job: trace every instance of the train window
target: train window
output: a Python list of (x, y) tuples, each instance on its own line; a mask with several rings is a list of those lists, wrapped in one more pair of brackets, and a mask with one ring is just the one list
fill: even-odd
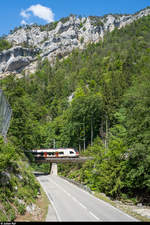
[(63, 152), (59, 152), (59, 154), (63, 155), (65, 153)]
[(72, 151), (70, 151), (70, 154), (74, 154), (74, 152)]
[(54, 152), (49, 152), (49, 155), (54, 155)]

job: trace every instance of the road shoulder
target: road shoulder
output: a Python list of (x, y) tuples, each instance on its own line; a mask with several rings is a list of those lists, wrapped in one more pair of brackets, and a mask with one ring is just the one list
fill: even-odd
[(49, 205), (48, 207), (48, 211), (46, 219), (46, 222), (53, 221), (58, 221), (53, 207), (51, 206), (53, 205)]

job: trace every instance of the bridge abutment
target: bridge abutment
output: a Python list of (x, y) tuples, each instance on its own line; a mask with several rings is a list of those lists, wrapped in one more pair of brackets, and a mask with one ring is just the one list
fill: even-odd
[(50, 174), (51, 175), (55, 175), (56, 177), (58, 172), (57, 163), (52, 163)]

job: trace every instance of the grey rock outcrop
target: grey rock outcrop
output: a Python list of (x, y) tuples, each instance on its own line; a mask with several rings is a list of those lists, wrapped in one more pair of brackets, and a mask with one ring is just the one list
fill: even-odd
[(4, 186), (6, 185), (9, 184), (11, 177), (9, 173), (5, 171), (3, 171), (2, 173), (1, 171), (0, 177), (0, 181), (3, 187)]
[(1, 73), (9, 71), (11, 72), (15, 71), (17, 72), (22, 69), (26, 66), (30, 64), (34, 59), (35, 56), (38, 51), (37, 49), (32, 49), (24, 48), (20, 46), (16, 46), (8, 50), (2, 51), (0, 54), (0, 73)]
[[(31, 63), (36, 59), (36, 53), (39, 52), (42, 59), (46, 57), (52, 62), (55, 60), (56, 56), (62, 57), (68, 55), (73, 49), (77, 48), (81, 49), (85, 48), (87, 44), (91, 42), (94, 43), (98, 42), (99, 40), (103, 40), (104, 35), (108, 32), (112, 31), (116, 28), (120, 29), (125, 26), (142, 17), (150, 14), (150, 8), (147, 8), (133, 15), (106, 15), (102, 17), (88, 17), (78, 18), (74, 16), (70, 16), (66, 22), (59, 21), (54, 29), (48, 29), (48, 25), (43, 31), (40, 26), (34, 25), (26, 27), (22, 27), (6, 37), (6, 39), (12, 43), (14, 47), (6, 51), (0, 52), (0, 73), (19, 71), (26, 69), (34, 71), (33, 67), (36, 68), (35, 64)], [(24, 45), (24, 44), (28, 46), (28, 48), (20, 47)], [(32, 64), (34, 65), (32, 68)]]
[(28, 64), (32, 61), (32, 57), (26, 57), (19, 56), (15, 57), (11, 57), (7, 63), (7, 65), (5, 69), (5, 71), (17, 71), (23, 68), (28, 65), (30, 65)]

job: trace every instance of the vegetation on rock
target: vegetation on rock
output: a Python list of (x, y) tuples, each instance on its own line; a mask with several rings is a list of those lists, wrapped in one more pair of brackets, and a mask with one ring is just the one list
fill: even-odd
[(4, 50), (6, 50), (12, 47), (12, 44), (8, 42), (8, 41), (4, 39), (0, 39), (0, 52)]

